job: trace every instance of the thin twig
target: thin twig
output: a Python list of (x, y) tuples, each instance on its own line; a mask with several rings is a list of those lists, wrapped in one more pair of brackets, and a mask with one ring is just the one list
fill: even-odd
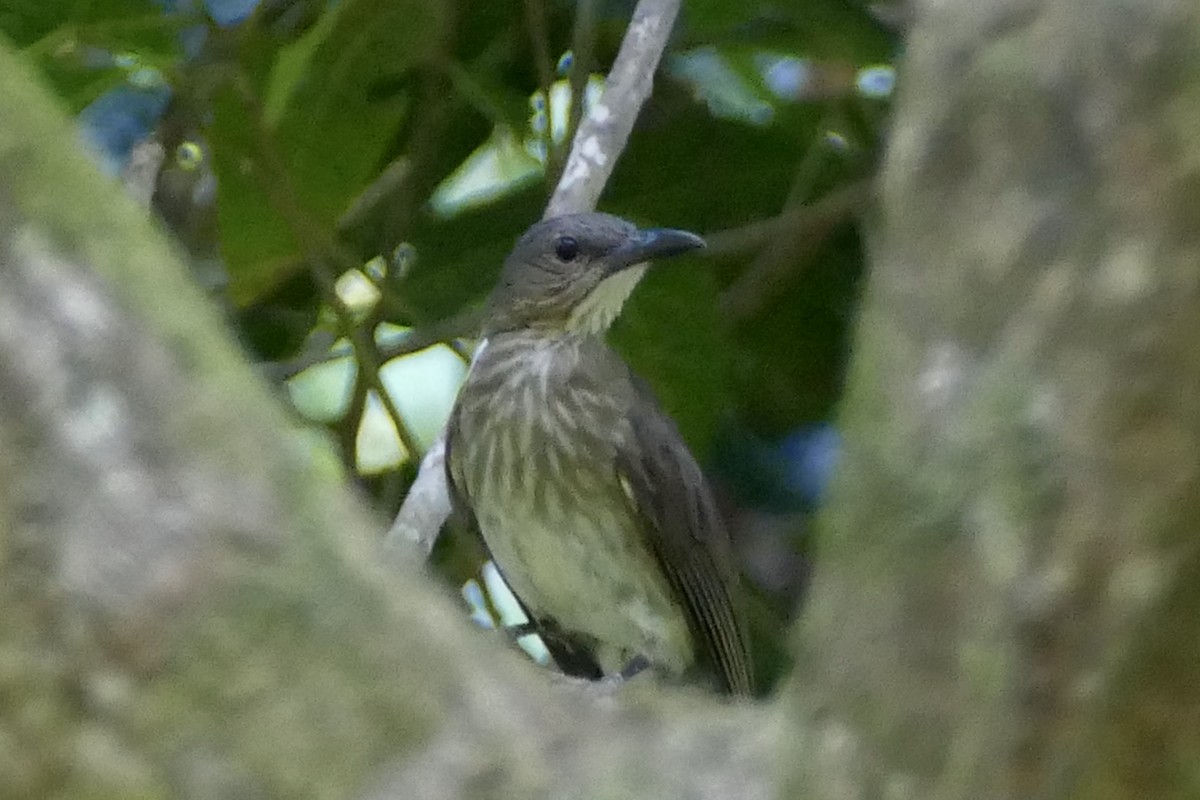
[[(436, 345), (443, 344), (451, 348), (460, 357), (464, 357), (463, 348), (456, 346), (456, 339), (473, 336), (479, 332), (481, 314), (477, 308), (464, 312), (437, 322), (412, 329), (399, 341), (386, 345), (377, 345), (378, 357), (382, 365), (394, 358), (416, 353)], [(332, 348), (326, 342), (289, 360), (264, 364), (261, 370), (266, 377), (274, 382), (284, 381), (312, 367), (352, 355), (354, 351), (351, 346)]]
[(313, 273), (326, 301), (333, 309), (338, 318), (340, 331), (351, 343), (358, 370), (356, 380), (365, 383), (375, 393), (396, 430), (399, 439), (410, 456), (417, 456), (422, 452), (419, 443), (404, 419), (382, 380), (380, 369), (382, 362), (373, 334), (377, 320), (373, 318), (366, 324), (360, 324), (338, 294), (335, 281), (327, 266), (323, 263), (314, 263)]
[(700, 253), (702, 257), (712, 260), (719, 260), (742, 255), (762, 246), (772, 237), (798, 235), (813, 227), (823, 227), (827, 218), (839, 219), (847, 215), (864, 211), (868, 206), (872, 197), (873, 183), (872, 179), (863, 179), (837, 189), (813, 203), (789, 209), (776, 216), (747, 223), (737, 227), (705, 234), (706, 246)]
[(551, 58), (544, 0), (525, 0), (524, 6), (530, 41), (533, 51), (539, 82), (544, 95), (548, 98), (551, 85), (554, 81), (554, 68)]
[[(482, 310), (478, 308), (471, 308), (447, 318), (413, 329), (402, 341), (379, 347), (379, 353), (385, 362), (393, 358), (414, 353), (438, 344), (444, 344), (461, 356), (465, 351), (456, 340), (477, 336), (482, 323)], [(471, 360), (467, 352), (467, 361)]]
[(569, 74), (569, 82), (571, 102), (568, 112), (568, 119), (566, 141), (571, 141), (578, 130), (583, 114), (586, 89), (593, 66), (596, 29), (596, 0), (580, 0), (576, 4), (576, 12), (572, 40), (572, 58)]
[(358, 459), (358, 435), (365, 412), (368, 399), (369, 385), (360, 372), (356, 372), (351, 394), (345, 415), (333, 426), (336, 432), (347, 474), (356, 474)]
[(813, 204), (796, 206), (773, 218), (707, 236), (706, 258), (718, 259), (766, 245), (777, 244), (775, 257), (756, 260), (721, 296), (721, 309), (731, 320), (745, 319), (760, 310), (776, 293), (788, 277), (806, 261), (838, 226), (868, 208), (872, 197), (873, 181), (865, 179), (837, 189)]
[(654, 75), (679, 9), (679, 0), (642, 0), (638, 4), (600, 98), (583, 118), (573, 140), (566, 167), (546, 210), (545, 217), (594, 209), (620, 154), (623, 150), (642, 106), (651, 93)]
[(526, 22), (533, 52), (546, 119), (546, 157), (547, 161), (546, 174), (548, 179), (552, 176), (557, 177), (561, 170), (564, 154), (559, 144), (554, 141), (552, 133), (551, 99), (551, 90), (555, 80), (555, 67), (551, 60), (550, 42), (544, 0), (525, 0), (525, 8)]
[[(574, 137), (565, 169), (545, 212), (546, 217), (594, 209), (617, 160), (624, 149), (638, 113), (651, 91), (653, 77), (679, 10), (680, 0), (639, 0), (600, 99), (582, 119)], [(428, 554), (452, 509), (444, 468), (445, 436), (444, 430), (422, 460), (418, 474), (388, 534), (387, 545), (398, 550), (416, 544)]]
[[(780, 214), (786, 214), (804, 206), (812, 199), (814, 188), (825, 165), (832, 154), (825, 137), (818, 137), (801, 158), (793, 174), (793, 179)], [(746, 271), (750, 273), (764, 273), (786, 261), (794, 264), (801, 242), (796, 235), (775, 236), (765, 242)], [(818, 130), (824, 130), (829, 124), (824, 120), (818, 124)]]
[(411, 160), (404, 156), (399, 156), (384, 168), (379, 175), (350, 202), (338, 221), (337, 226), (339, 230), (345, 230), (360, 223), (383, 202), (396, 193), (411, 176)]
[(291, 359), (260, 363), (258, 369), (261, 375), (271, 384), (279, 384), (286, 381), (311, 367), (332, 361), (352, 354), (352, 347), (333, 347), (336, 341), (336, 333), (324, 328), (320, 328), (309, 336), (302, 351)]
[(420, 73), (419, 95), (414, 104), (414, 114), (405, 149), (410, 167), (405, 180), (399, 182), (383, 207), (377, 237), (381, 251), (410, 237), (414, 218), (429, 192), (440, 178), (431, 167), (438, 162), (433, 156), (445, 142), (446, 132), (452, 121), (451, 108), (457, 97), (449, 88), (450, 82), (446, 68), (453, 56), (461, 9), (458, 0), (442, 0), (438, 4), (442, 18), (437, 38)]
[(258, 154), (265, 169), (256, 170), (257, 177), (292, 234), (308, 254), (312, 273), (326, 301), (338, 317), (341, 333), (351, 342), (359, 370), (359, 380), (366, 380), (370, 388), (374, 390), (397, 431), (397, 435), (411, 456), (420, 453), (419, 444), (395, 405), (380, 377), (378, 356), (373, 336), (358, 323), (337, 292), (335, 274), (327, 262), (333, 259), (343, 271), (357, 266), (340, 247), (333, 232), (318, 222), (298, 203), (285, 166), (280, 159), (271, 133), (265, 125), (261, 106), (248, 81), (238, 75), (235, 83), (244, 108), (254, 128)]

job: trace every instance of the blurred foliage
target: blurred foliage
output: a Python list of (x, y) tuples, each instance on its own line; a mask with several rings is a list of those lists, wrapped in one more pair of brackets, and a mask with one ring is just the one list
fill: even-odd
[[(252, 360), (274, 362), (281, 379), (327, 357), (332, 342), (357, 359), (386, 361), (387, 347), (353, 331), (388, 323), (418, 332), (479, 307), (515, 237), (540, 215), (570, 140), (548, 134), (546, 90), (578, 68), (603, 75), (619, 47), (633, 2), (596, 2), (594, 28), (576, 31), (575, 3), (564, 0), (470, 3), (459, 0), (268, 0), (257, 7), (252, 0), (0, 0), (0, 28), (42, 72), (117, 164), (132, 144), (105, 131), (97, 99), (118, 88), (169, 98), (155, 134), (168, 147), (155, 204), (197, 261), (220, 262), (222, 280), (203, 279), (228, 309)], [(887, 104), (855, 84), (861, 74), (886, 75), (899, 40), (851, 0), (688, 0), (659, 77), (600, 207), (644, 223), (685, 227), (730, 244), (651, 272), (614, 331), (614, 342), (651, 384), (702, 458), (721, 440), (720, 458), (739, 459), (730, 431), (742, 432), (758, 446), (830, 416), (839, 393), (863, 256), (852, 208), (822, 227), (775, 226), (767, 236), (741, 234), (871, 176), (878, 152)], [(349, 412), (328, 424), (352, 468), (367, 398), (384, 383), (401, 397), (406, 388), (362, 370), (339, 370)], [(514, 178), (477, 202), (429, 202), (448, 178), (473, 163)], [(393, 513), (414, 473), (412, 460), (363, 480), (387, 513)], [(355, 309), (333, 289), (335, 278), (370, 262), (377, 302)], [(766, 280), (753, 307), (732, 312), (727, 298), (747, 280)], [(581, 65), (563, 55), (581, 45), (592, 61)], [(508, 143), (507, 162), (492, 146)], [(429, 388), (410, 376), (412, 393)]]

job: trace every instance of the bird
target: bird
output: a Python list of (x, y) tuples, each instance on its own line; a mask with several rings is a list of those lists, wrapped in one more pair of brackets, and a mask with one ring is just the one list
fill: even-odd
[(551, 217), (533, 224), (516, 242), (487, 301), (481, 341), (447, 422), (446, 475), (455, 512), (480, 533), (489, 553), (563, 673), (594, 680), (627, 678), (647, 667), (670, 680), (705, 683), (719, 692), (745, 696), (753, 692), (749, 639), (739, 603), (739, 584), (726, 532), (703, 473), (674, 424), (646, 385), (605, 341), (605, 335), (652, 261), (703, 248), (703, 238), (680, 229), (642, 228), (611, 214), (588, 212)]

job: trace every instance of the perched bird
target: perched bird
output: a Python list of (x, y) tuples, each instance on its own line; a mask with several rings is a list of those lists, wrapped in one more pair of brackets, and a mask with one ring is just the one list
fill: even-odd
[(737, 605), (737, 585), (726, 534), (701, 471), (676, 429), (645, 387), (603, 338), (651, 261), (703, 247), (702, 238), (680, 230), (639, 228), (610, 214), (581, 213), (538, 221), (518, 241), (489, 300), (482, 342), (448, 425), (446, 468), (455, 506), (478, 528), (494, 560), (563, 672), (594, 679), (630, 673), (645, 665), (675, 678), (707, 677), (726, 693), (747, 694), (753, 690), (747, 636)]

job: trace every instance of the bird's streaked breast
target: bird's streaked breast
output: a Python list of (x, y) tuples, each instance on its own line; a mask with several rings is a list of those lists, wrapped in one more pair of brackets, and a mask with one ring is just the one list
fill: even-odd
[(456, 486), (469, 502), (491, 554), (515, 592), (535, 615), (553, 616), (563, 628), (588, 633), (606, 646), (596, 654), (604, 670), (615, 673), (636, 653), (674, 671), (684, 671), (694, 658), (686, 620), (646, 544), (615, 470), (617, 442), (630, 435), (624, 405), (629, 395), (613, 382), (622, 373), (590, 360), (589, 365), (600, 369), (580, 370), (581, 359), (616, 359), (603, 345), (516, 335), (492, 338), (460, 394), (450, 465)]

